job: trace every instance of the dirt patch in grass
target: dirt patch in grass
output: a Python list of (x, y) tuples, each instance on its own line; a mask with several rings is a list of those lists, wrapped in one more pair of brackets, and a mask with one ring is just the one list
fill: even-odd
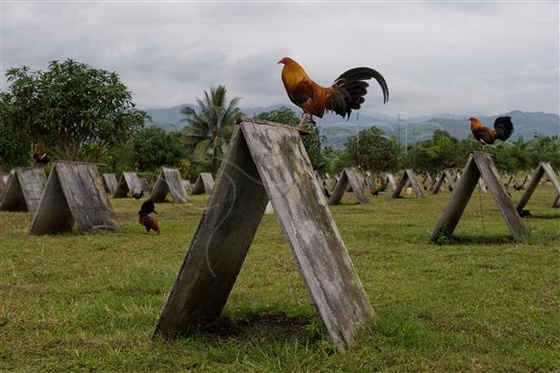
[(313, 333), (315, 320), (310, 316), (301, 316), (291, 317), (283, 312), (274, 312), (276, 313), (252, 314), (242, 317), (221, 317), (214, 323), (204, 327), (200, 333), (220, 339), (227, 339), (232, 338), (240, 340), (238, 341), (259, 339), (261, 338), (282, 340), (305, 339), (310, 339), (317, 338), (317, 333)]

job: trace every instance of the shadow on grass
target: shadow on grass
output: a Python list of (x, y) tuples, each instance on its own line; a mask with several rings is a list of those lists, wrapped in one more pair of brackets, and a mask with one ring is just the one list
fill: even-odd
[(251, 314), (241, 317), (221, 317), (213, 323), (205, 327), (196, 334), (202, 337), (206, 337), (215, 338), (219, 340), (233, 338), (240, 341), (253, 340), (263, 338), (273, 340), (319, 340), (325, 337), (321, 328), (317, 326), (318, 320), (311, 316), (303, 316), (291, 317), (280, 311), (281, 312), (258, 314)]
[(435, 244), (440, 246), (463, 245), (493, 245), (508, 244), (516, 241), (510, 236), (504, 235), (497, 235), (475, 236), (454, 235), (449, 237), (439, 237)]
[(555, 213), (557, 214), (539, 214), (531, 215), (523, 218), (526, 219), (530, 220), (532, 219), (547, 220), (560, 219), (560, 213)]

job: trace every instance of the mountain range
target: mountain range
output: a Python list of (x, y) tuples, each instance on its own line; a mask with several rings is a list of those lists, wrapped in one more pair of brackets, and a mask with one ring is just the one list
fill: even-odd
[[(347, 122), (336, 115), (327, 114), (322, 118), (316, 120), (321, 134), (326, 137), (327, 145), (336, 148), (342, 147), (347, 138), (356, 135), (360, 130), (374, 126), (380, 128), (386, 135), (396, 139), (399, 143), (406, 145), (431, 139), (435, 130), (445, 130), (452, 136), (460, 140), (470, 135), (469, 121), (466, 119), (471, 115), (460, 115), (443, 113), (426, 116), (409, 118), (405, 120), (380, 114), (367, 115), (361, 112), (353, 115)], [(502, 115), (510, 115), (514, 124), (514, 133), (510, 139), (516, 141), (520, 137), (526, 141), (538, 136), (549, 137), (560, 137), (560, 115), (540, 112), (526, 112), (516, 110), (505, 113), (500, 113), (493, 116), (478, 116), (480, 120), (490, 127), (496, 117)], [(150, 119), (149, 123), (157, 125), (168, 130), (178, 130), (187, 124), (181, 121), (184, 117), (181, 113), (181, 109), (186, 106), (198, 110), (197, 105), (186, 104), (162, 109), (146, 109)], [(272, 106), (248, 108), (241, 108), (244, 114), (250, 118), (261, 112), (269, 112), (280, 108), (286, 105), (272, 105)], [(300, 113), (300, 108), (291, 107), (296, 113)]]

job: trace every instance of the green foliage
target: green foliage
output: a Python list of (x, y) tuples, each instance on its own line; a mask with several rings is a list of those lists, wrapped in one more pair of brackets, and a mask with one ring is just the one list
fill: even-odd
[[(472, 152), (482, 150), (482, 145), (471, 137), (459, 141), (444, 131), (435, 131), (431, 140), (417, 143), (410, 146), (402, 168), (413, 168), (418, 172), (428, 172), (433, 174), (439, 172), (445, 167), (445, 163), (451, 163), (456, 167), (461, 167), (466, 164), (467, 159)], [(560, 141), (555, 137), (537, 137), (527, 142), (521, 137), (514, 141), (500, 142), (486, 147), (485, 151), (492, 154), (495, 165), (500, 172), (511, 173), (525, 172), (536, 168), (540, 162), (551, 162), (554, 168), (560, 167)]]
[(338, 175), (345, 168), (354, 166), (353, 160), (348, 152), (344, 149), (335, 149), (327, 147), (324, 152), (324, 156), (327, 161), (328, 166), (327, 171), (333, 175)]
[(288, 125), (295, 126), (299, 124), (301, 120), (292, 109), (285, 106), (279, 108), (268, 112), (263, 112), (255, 114), (255, 119), (265, 120), (269, 121), (283, 124)]
[(393, 171), (397, 169), (398, 163), (398, 155), (399, 149), (396, 143), (392, 140), (384, 136), (381, 130), (375, 127), (359, 131), (358, 135), (351, 138), (345, 143), (345, 148), (349, 156), (358, 167), (371, 172), (375, 174), (387, 171)]
[(560, 140), (556, 137), (537, 137), (527, 142), (521, 137), (515, 141), (495, 144), (487, 149), (493, 156), (497, 169), (503, 172), (512, 173), (534, 170), (540, 162), (551, 162), (553, 168), (557, 169), (560, 165)]
[(105, 150), (121, 146), (137, 129), (143, 126), (145, 113), (134, 108), (134, 104), (131, 100), (132, 94), (121, 81), (117, 73), (92, 68), (88, 65), (69, 59), (62, 62), (52, 60), (47, 71), (32, 71), (26, 66), (8, 69), (6, 76), (10, 83), (9, 92), (2, 95), (3, 102), (10, 106), (6, 123), (9, 129), (29, 139), (43, 151), (61, 159), (74, 160), (98, 161)]
[(184, 158), (187, 156), (187, 152), (181, 141), (181, 133), (169, 132), (160, 127), (151, 125), (137, 132), (132, 141), (132, 147), (136, 161), (140, 163), (142, 170), (154, 171), (162, 166), (175, 167), (179, 167)]
[(235, 124), (243, 115), (238, 106), (241, 99), (237, 97), (227, 101), (227, 89), (223, 84), (216, 87), (211, 87), (210, 92), (205, 91), (203, 99), (197, 98), (196, 100), (201, 112), (197, 112), (191, 108), (185, 107), (180, 111), (185, 117), (184, 121), (188, 123), (183, 132), (183, 138), (186, 144), (193, 149), (193, 159), (197, 159), (199, 164), (201, 159), (205, 158), (207, 154), (211, 154), (211, 168), (206, 170), (215, 174), (220, 166), (225, 150), (229, 143), (233, 130)]
[(458, 142), (456, 151), (456, 155), (458, 162), (456, 162), (456, 166), (461, 167), (465, 165), (469, 157), (472, 152), (481, 150), (481, 144), (477, 141), (471, 136), (470, 136)]
[(552, 137), (537, 137), (530, 141), (528, 145), (528, 150), (530, 154), (531, 159), (531, 163), (534, 167), (540, 162), (550, 162), (556, 170), (560, 169), (560, 139), (556, 136)]
[(445, 131), (437, 130), (433, 134), (432, 139), (415, 144), (409, 148), (408, 155), (408, 167), (412, 168), (417, 171), (424, 171), (433, 175), (447, 167), (446, 164), (459, 164), (460, 158), (457, 149), (458, 141)]
[(14, 131), (9, 123), (10, 117), (10, 112), (11, 107), (6, 103), (2, 97), (0, 100), (0, 167), (5, 166), (9, 168), (17, 166), (29, 166), (31, 159), (31, 144), (29, 140), (19, 132)]
[(191, 182), (195, 182), (199, 174), (203, 172), (209, 172), (213, 170), (213, 166), (215, 161), (212, 154), (205, 153), (200, 155), (192, 154), (189, 160), (190, 167), (186, 175)]
[(189, 179), (191, 178), (191, 174), (192, 166), (190, 160), (187, 158), (185, 158), (180, 161), (179, 169), (181, 173), (183, 179)]
[(488, 151), (492, 154), (496, 168), (502, 172), (509, 173), (515, 173), (519, 171), (527, 171), (533, 168), (531, 158), (528, 150), (528, 146), (521, 138), (513, 144), (501, 143), (493, 145)]
[(100, 157), (100, 161), (103, 165), (99, 169), (100, 173), (110, 172), (119, 174), (125, 171), (131, 171), (136, 161), (135, 153), (132, 146), (133, 137), (128, 140), (130, 141), (125, 142), (119, 147), (114, 148), (110, 150), (106, 150)]

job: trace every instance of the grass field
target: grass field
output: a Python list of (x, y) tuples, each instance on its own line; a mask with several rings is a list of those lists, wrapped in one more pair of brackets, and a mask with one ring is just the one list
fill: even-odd
[[(188, 205), (158, 204), (162, 235), (146, 234), (137, 221), (139, 202), (132, 199), (111, 199), (112, 205), (122, 229), (122, 233), (82, 235), (31, 236), (27, 233), (32, 214), (0, 211), (0, 372), (64, 372), (68, 371), (139, 372), (215, 371), (264, 372), (378, 371), (389, 372), (560, 372), (560, 209), (550, 208), (555, 194), (550, 185), (539, 186), (526, 207), (533, 215), (525, 220), (532, 234), (522, 242), (511, 242), (508, 229), (491, 197), (476, 190), (452, 238), (440, 246), (427, 242), (450, 196), (449, 192), (418, 198), (391, 199), (389, 195), (376, 196), (369, 205), (358, 205), (348, 193), (340, 206), (330, 207), (350, 255), (376, 313), (375, 321), (363, 328), (348, 352), (333, 351), (303, 284), (289, 248), (273, 215), (264, 217), (220, 321), (206, 332), (175, 341), (151, 340), (151, 334), (182, 263), (204, 207), (206, 196), (191, 196)], [(512, 190), (514, 201), (521, 193)]]

